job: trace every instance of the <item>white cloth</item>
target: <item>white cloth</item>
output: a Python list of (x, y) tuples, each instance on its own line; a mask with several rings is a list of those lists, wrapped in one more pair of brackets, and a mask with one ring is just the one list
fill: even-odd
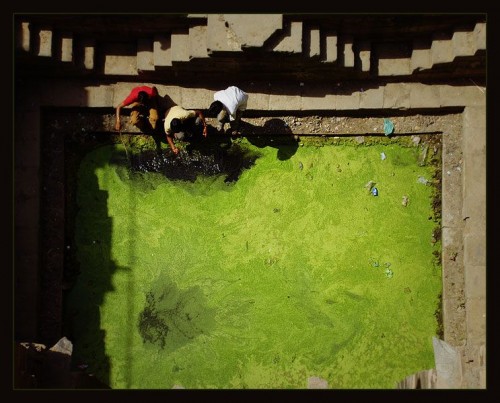
[(235, 120), (237, 110), (243, 111), (246, 110), (248, 97), (248, 94), (237, 87), (231, 86), (226, 89), (219, 91), (214, 94), (214, 100), (222, 103), (227, 110), (230, 116), (231, 121)]

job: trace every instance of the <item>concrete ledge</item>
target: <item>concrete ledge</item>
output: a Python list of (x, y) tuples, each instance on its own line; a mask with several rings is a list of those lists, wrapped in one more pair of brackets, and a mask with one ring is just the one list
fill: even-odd
[(201, 88), (191, 88), (187, 89), (182, 87), (181, 92), (181, 101), (180, 105), (187, 109), (207, 109), (213, 101), (213, 96), (214, 92), (210, 90)]
[(359, 107), (362, 109), (382, 109), (384, 102), (384, 87), (379, 87), (375, 89), (370, 89), (363, 91), (360, 95), (360, 102)]
[(325, 94), (325, 89), (316, 87), (305, 86), (302, 93), (301, 104), (301, 110), (335, 110), (337, 106), (336, 103), (336, 96), (332, 94)]
[(486, 159), (484, 153), (476, 153), (472, 154), (466, 152), (464, 159), (463, 199), (463, 205), (462, 218), (466, 220), (465, 231), (470, 232), (470, 227), (473, 226), (477, 232), (485, 231), (486, 225), (486, 184), (484, 180), (477, 179), (486, 177)]
[[(300, 110), (301, 106), (301, 97), (299, 89), (296, 94), (290, 94), (289, 86), (281, 85), (277, 85), (272, 87), (272, 91), (269, 98), (269, 110), (287, 110), (291, 109)], [(249, 99), (251, 96), (249, 94)]]
[(108, 107), (115, 104), (113, 104), (114, 91), (112, 87), (106, 86), (97, 86), (99, 87), (92, 86), (88, 86), (84, 88), (85, 92), (85, 96), (88, 107)]
[(270, 98), (271, 98), (269, 93), (257, 92), (249, 92), (249, 96), (247, 106), (248, 109), (257, 110), (269, 110)]
[(410, 85), (405, 83), (397, 84), (389, 83), (384, 87), (384, 91), (383, 108), (388, 109), (406, 109), (410, 108), (410, 95), (411, 89)]
[[(465, 285), (465, 293), (468, 298), (483, 298), (486, 294), (486, 264), (482, 265), (475, 265), (466, 261), (465, 270), (465, 276), (466, 280)], [(468, 241), (465, 242), (467, 248)], [(484, 252), (484, 246), (483, 249)]]
[(360, 92), (355, 92), (350, 95), (335, 95), (335, 99), (336, 109), (339, 110), (355, 110), (359, 109), (360, 105)]
[(154, 71), (154, 59), (153, 42), (148, 39), (139, 39), (137, 43), (137, 69), (140, 71)]
[(440, 106), (444, 107), (453, 106), (459, 106), (463, 104), (465, 97), (465, 91), (466, 87), (462, 86), (440, 85), (439, 88), (439, 92)]
[(417, 83), (411, 83), (410, 86), (410, 108), (440, 108), (440, 101), (439, 86), (428, 85)]
[(469, 344), (486, 344), (486, 297), (479, 297), (477, 298), (467, 298), (467, 308), (466, 312), (467, 328), (467, 339)]
[(464, 262), (466, 266), (465, 274), (466, 278), (469, 273), (468, 267), (472, 265), (473, 267), (478, 266), (486, 265), (486, 232), (475, 231), (472, 233), (464, 235)]

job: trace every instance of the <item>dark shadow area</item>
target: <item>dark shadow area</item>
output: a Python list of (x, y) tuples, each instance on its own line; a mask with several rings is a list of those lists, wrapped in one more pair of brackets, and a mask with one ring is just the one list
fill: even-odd
[[(237, 181), (243, 170), (252, 167), (259, 155), (233, 142), (229, 135), (217, 133), (216, 129), (207, 124), (208, 132), (207, 139), (197, 135), (190, 143), (185, 142), (185, 148), (176, 156), (168, 150), (161, 153), (151, 150), (146, 150), (139, 153), (135, 153), (130, 156), (130, 163), (131, 171), (136, 173), (155, 172), (160, 173), (170, 180), (180, 180), (194, 182), (199, 175), (210, 176), (226, 175), (225, 182), (228, 183)], [(162, 139), (162, 143), (166, 143), (166, 140)]]
[(155, 349), (159, 349), (171, 352), (185, 345), (200, 335), (209, 333), (214, 329), (216, 310), (207, 308), (205, 303), (206, 299), (200, 287), (192, 287), (186, 290), (181, 290), (166, 276), (161, 276), (155, 283), (152, 289), (145, 294), (145, 305), (138, 318), (138, 327), (144, 343), (152, 345)]
[(269, 147), (273, 147), (277, 149), (277, 158), (280, 160), (286, 160), (292, 157), (297, 151), (299, 144), (291, 129), (282, 119), (273, 118), (265, 122), (265, 123), (262, 127), (251, 124), (242, 120), (240, 126), (242, 136), (246, 137), (249, 142), (255, 146), (260, 148)]
[[(17, 389), (109, 389), (109, 387), (101, 382), (92, 374), (87, 374), (82, 367), (76, 371), (71, 369), (71, 343), (67, 340), (63, 338), (54, 346), (49, 349), (42, 349), (39, 344), (27, 343), (17, 344), (15, 348), (15, 370), (18, 375), (16, 378), (14, 387)], [(66, 351), (65, 347), (70, 347)]]
[[(65, 358), (71, 361), (66, 370), (73, 372), (82, 371), (77, 367), (88, 358), (92, 358), (94, 365), (88, 368), (89, 373), (100, 373), (98, 382), (71, 380), (70, 388), (81, 387), (102, 388), (109, 383), (109, 359), (106, 355), (103, 331), (100, 326), (100, 307), (107, 292), (113, 289), (111, 279), (115, 270), (128, 270), (115, 265), (110, 253), (112, 222), (107, 211), (107, 192), (101, 191), (95, 175), (83, 183), (79, 182), (78, 169), (83, 158), (90, 150), (112, 142), (112, 136), (100, 137), (83, 130), (78, 118), (67, 111), (46, 110), (43, 114), (43, 123), (41, 151), (42, 183), (40, 225), (40, 247), (41, 253), (38, 342), (51, 346), (64, 335), (74, 344), (73, 355)], [(100, 229), (99, 239), (92, 239), (84, 235), (77, 240), (76, 232), (79, 207), (89, 201), (93, 219)], [(108, 256), (105, 267), (96, 274), (80, 266), (77, 251), (88, 253), (97, 247), (100, 256)], [(39, 382), (44, 388), (56, 388), (67, 387), (68, 375), (62, 375), (61, 370), (52, 372), (42, 367), (38, 374)], [(76, 298), (82, 303), (76, 308), (67, 309), (66, 301), (78, 283), (78, 294)], [(92, 339), (81, 339), (82, 330)], [(108, 161), (95, 161), (97, 167)], [(78, 282), (85, 278), (85, 285)], [(83, 189), (78, 197), (78, 188)]]

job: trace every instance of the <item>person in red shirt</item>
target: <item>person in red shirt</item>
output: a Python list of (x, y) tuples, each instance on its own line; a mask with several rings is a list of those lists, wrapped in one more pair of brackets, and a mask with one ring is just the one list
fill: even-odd
[(130, 123), (146, 134), (151, 134), (155, 132), (159, 116), (160, 98), (156, 87), (142, 86), (136, 86), (130, 93), (116, 108), (116, 118), (115, 129), (120, 132), (121, 126), (120, 114), (122, 107), (131, 106)]

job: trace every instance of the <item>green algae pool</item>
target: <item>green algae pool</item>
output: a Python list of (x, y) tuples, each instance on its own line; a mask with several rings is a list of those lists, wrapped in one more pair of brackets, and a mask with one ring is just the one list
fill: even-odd
[[(241, 145), (260, 153), (253, 166), (243, 171), (237, 182), (225, 183), (223, 175), (197, 178), (194, 182), (168, 179), (157, 173), (130, 174), (125, 166), (113, 163), (115, 155), (125, 155), (122, 145), (100, 147), (86, 155), (78, 171), (78, 212), (75, 223), (76, 254), (81, 273), (68, 296), (66, 312), (70, 318), (75, 361), (88, 364), (89, 371), (114, 389), (170, 389), (176, 387), (191, 389), (306, 389), (310, 377), (323, 378), (332, 389), (389, 389), (410, 374), (434, 367), (432, 340), (439, 328), (436, 316), (441, 290), (441, 267), (435, 256), (441, 243), (431, 241), (436, 222), (431, 204), (433, 188), (421, 182), (423, 178), (432, 181), (433, 167), (419, 164), (416, 148), (390, 144), (355, 146), (350, 144), (300, 147), (288, 159), (280, 160), (272, 147), (256, 148), (244, 140)], [(372, 181), (379, 190), (378, 197), (370, 194), (368, 182)]]

